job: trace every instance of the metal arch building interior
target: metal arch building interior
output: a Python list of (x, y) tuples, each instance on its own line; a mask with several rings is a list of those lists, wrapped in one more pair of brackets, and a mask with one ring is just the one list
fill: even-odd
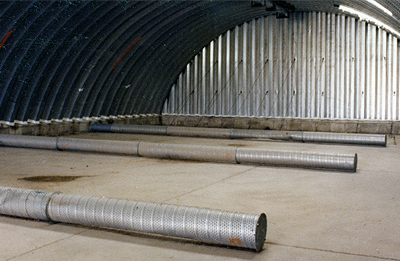
[[(194, 56), (211, 41), (228, 30), (254, 18), (271, 15), (284, 16), (296, 11), (322, 11), (332, 13), (344, 12), (340, 7), (344, 5), (360, 11), (384, 23), (394, 31), (400, 31), (400, 9), (396, 0), (370, 2), (365, 0), (349, 1), (345, 0), (331, 1), (303, 1), (289, 0), (287, 1), (4, 1), (0, 2), (0, 87), (0, 120), (6, 121), (23, 120), (56, 119), (89, 116), (161, 113), (163, 106), (172, 86), (181, 72)], [(389, 13), (377, 7), (376, 3), (385, 8)]]
[[(399, 235), (400, 189), (400, 152), (398, 143), (400, 132), (400, 11), (398, 0), (230, 0), (141, 0), (122, 0), (100, 1), (91, 0), (0, 1), (0, 260), (207, 260), (400, 260)], [(354, 28), (371, 37), (362, 39), (365, 48), (371, 41), (373, 47), (385, 54), (380, 56), (361, 51), (364, 61), (371, 55), (372, 65), (393, 64), (390, 78), (396, 87), (372, 87), (386, 93), (377, 98), (382, 103), (391, 91), (390, 103), (379, 107), (382, 111), (391, 106), (397, 111), (390, 117), (321, 116), (299, 105), (294, 114), (265, 113), (256, 115), (245, 109), (230, 113), (195, 111), (163, 113), (171, 96), (178, 105), (186, 96), (174, 95), (180, 82), (194, 82), (182, 76), (195, 61), (206, 61), (230, 55), (207, 55), (209, 45), (247, 55), (264, 45), (289, 47), (291, 23), (301, 21), (305, 37), (317, 41), (318, 34), (308, 33), (323, 27), (310, 25), (305, 17), (325, 17), (347, 22), (334, 25), (341, 32), (329, 34), (332, 38), (353, 32), (345, 28)], [(267, 37), (260, 37), (262, 44), (245, 44), (244, 37), (238, 36), (233, 44), (214, 44), (227, 35), (239, 35), (242, 31), (260, 32), (249, 28), (261, 28), (261, 32), (278, 32), (271, 45)], [(297, 51), (310, 62), (309, 49), (319, 60), (328, 59), (331, 48), (323, 54), (304, 43)], [(351, 52), (335, 52), (335, 58), (352, 62)], [(239, 91), (246, 81), (237, 81), (227, 89)], [(327, 77), (343, 67), (344, 62), (325, 71)], [(281, 66), (271, 72), (271, 78), (285, 74)], [(378, 79), (390, 70), (382, 70), (366, 79)], [(243, 64), (253, 63), (253, 59), (236, 58)], [(303, 95), (302, 104), (312, 104), (313, 100)], [(222, 76), (223, 69), (220, 65), (212, 72)], [(206, 104), (207, 95), (198, 95), (201, 104)], [(374, 70), (365, 62), (365, 75)], [(285, 110), (284, 98), (276, 108)], [(237, 216), (237, 212), (263, 214)], [(214, 89), (204, 83), (212, 98)], [(343, 81), (336, 93), (344, 89), (347, 81)], [(220, 99), (219, 105), (229, 106), (225, 99)], [(248, 101), (260, 107), (251, 95)], [(278, 83), (274, 90), (285, 90)], [(308, 69), (296, 73), (308, 75)], [(352, 103), (345, 100), (342, 107)], [(203, 74), (192, 74), (199, 79)], [(220, 63), (229, 64), (229, 58)], [(326, 91), (334, 85), (325, 85)], [(255, 238), (254, 244), (246, 238)], [(255, 26), (262, 20), (262, 27)], [(374, 111), (366, 104), (366, 110)]]

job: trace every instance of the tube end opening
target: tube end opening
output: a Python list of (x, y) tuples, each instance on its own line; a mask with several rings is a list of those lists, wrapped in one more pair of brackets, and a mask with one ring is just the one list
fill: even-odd
[(263, 212), (259, 217), (258, 221), (257, 222), (255, 238), (256, 248), (256, 252), (260, 252), (263, 248), (267, 232), (267, 218), (265, 214)]
[(355, 153), (354, 160), (354, 167), (353, 172), (356, 172), (358, 163), (358, 155), (359, 154)]

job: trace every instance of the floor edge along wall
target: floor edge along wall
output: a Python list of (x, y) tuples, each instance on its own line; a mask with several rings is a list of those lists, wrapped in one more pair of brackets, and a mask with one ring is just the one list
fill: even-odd
[(126, 115), (112, 116), (90, 117), (67, 119), (61, 119), (33, 121), (0, 122), (0, 134), (13, 134), (43, 136), (55, 136), (85, 132), (89, 132), (92, 123), (114, 123), (144, 125), (156, 125), (175, 126), (198, 127), (223, 128), (273, 130), (302, 131), (324, 132), (351, 133), (385, 134), (400, 135), (400, 121), (351, 120), (302, 119), (292, 118), (274, 118), (227, 116), (193, 115), (163, 114), (144, 114), (142, 115)]

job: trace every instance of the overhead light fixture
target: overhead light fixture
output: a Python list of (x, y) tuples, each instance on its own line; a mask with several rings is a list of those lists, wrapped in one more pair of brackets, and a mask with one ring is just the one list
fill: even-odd
[(365, 0), (368, 2), (374, 5), (383, 11), (391, 16), (393, 15), (391, 11), (390, 11), (386, 8), (384, 7), (380, 4), (374, 0)]
[[(400, 38), (400, 33), (390, 26), (384, 23), (373, 17), (362, 12), (347, 6), (341, 5), (339, 6), (339, 10), (344, 11), (342, 12), (348, 13), (354, 16), (356, 16), (362, 21), (370, 22), (371, 23), (392, 33), (397, 37)], [(371, 1), (373, 0), (369, 0)]]

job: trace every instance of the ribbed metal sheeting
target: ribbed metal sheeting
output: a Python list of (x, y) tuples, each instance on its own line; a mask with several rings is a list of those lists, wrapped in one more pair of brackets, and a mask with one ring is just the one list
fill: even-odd
[(306, 142), (327, 143), (355, 144), (360, 145), (387, 146), (387, 135), (371, 134), (330, 133), (322, 132), (283, 131), (273, 130), (230, 129), (220, 128), (183, 127), (177, 126), (138, 125), (119, 124), (91, 124), (91, 131), (104, 132), (129, 133), (134, 134), (154, 134), (176, 136), (215, 138), (220, 138), (225, 139), (229, 138), (234, 139), (243, 139), (247, 138), (260, 139), (268, 139), (292, 141)]
[(181, 0), (161, 1), (120, 1), (116, 0), (106, 1), (43, 1), (33, 0), (31, 1), (0, 1), (0, 42), (5, 42), (0, 49), (0, 120), (10, 121), (21, 120), (57, 119), (88, 116), (160, 113), (170, 88), (189, 60), (214, 38), (238, 24), (267, 14), (264, 8), (252, 8), (249, 1), (185, 1)]
[(197, 55), (181, 74), (173, 87), (164, 107), (163, 113), (188, 114), (276, 117), (332, 119), (353, 119), (400, 120), (400, 41), (391, 34), (373, 25), (345, 15), (316, 12), (295, 12), (287, 19), (277, 19), (273, 16), (256, 19), (238, 26), (215, 39)]
[(203, 242), (233, 246), (253, 249), (258, 252), (262, 250), (267, 232), (267, 219), (264, 213), (259, 215), (229, 212), (219, 210), (144, 202), (98, 197), (42, 192), (38, 191), (0, 187), (0, 214), (44, 220), (118, 229), (163, 235), (191, 239)]

